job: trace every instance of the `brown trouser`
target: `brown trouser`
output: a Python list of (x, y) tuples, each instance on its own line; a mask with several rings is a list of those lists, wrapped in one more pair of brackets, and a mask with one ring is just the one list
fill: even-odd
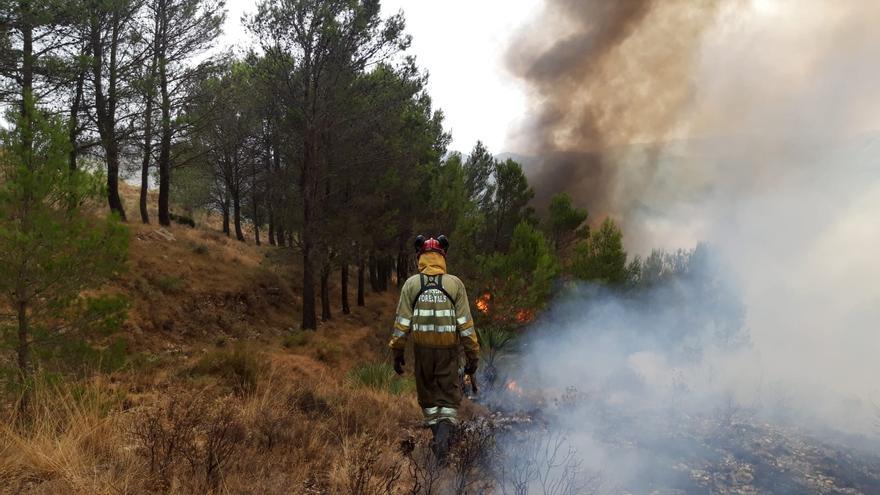
[(431, 348), (414, 345), (414, 371), (417, 389), (417, 395), (419, 404), (423, 409), (437, 407), (458, 408), (462, 397), (458, 376), (459, 364), (459, 351), (458, 347), (450, 348)]

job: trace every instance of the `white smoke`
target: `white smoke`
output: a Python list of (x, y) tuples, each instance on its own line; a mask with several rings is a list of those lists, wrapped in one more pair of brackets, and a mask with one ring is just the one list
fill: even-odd
[[(584, 287), (560, 300), (530, 332), (533, 338), (513, 375), (527, 387), (557, 394), (574, 385), (587, 399), (633, 414), (627, 421), (647, 432), (655, 419), (718, 413), (724, 407), (750, 411), (755, 417), (816, 432), (834, 432), (876, 442), (880, 378), (880, 134), (874, 131), (880, 118), (880, 36), (872, 24), (880, 12), (880, 4), (872, 2), (781, 1), (763, 0), (743, 9), (743, 2), (731, 2), (705, 34), (692, 80), (693, 95), (665, 142), (647, 147), (634, 145), (616, 154), (617, 179), (610, 197), (624, 223), (628, 248), (644, 255), (652, 248), (688, 248), (705, 241), (712, 256), (690, 287), (663, 285), (636, 299)], [(639, 469), (644, 478), (645, 453), (629, 458), (600, 441), (598, 411), (577, 408), (558, 416), (594, 467), (611, 471), (614, 478), (624, 479)], [(719, 324), (737, 326), (748, 333), (748, 345), (730, 346), (714, 332)], [(724, 289), (722, 298), (699, 284), (712, 279)], [(651, 455), (663, 455), (667, 450), (656, 448)], [(650, 432), (639, 438), (649, 444)]]

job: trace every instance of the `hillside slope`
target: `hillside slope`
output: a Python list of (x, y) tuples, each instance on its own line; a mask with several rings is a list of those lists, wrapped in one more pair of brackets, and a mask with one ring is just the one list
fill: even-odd
[(341, 315), (338, 300), (333, 301), (334, 317), (315, 332), (299, 330), (300, 271), (295, 250), (237, 242), (208, 227), (173, 226), (167, 229), (132, 223), (129, 269), (106, 286), (105, 291), (123, 294), (131, 304), (128, 319), (116, 334), (92, 339), (98, 346), (125, 341), (125, 364), (110, 373), (97, 373), (78, 381), (43, 387), (37, 398), (34, 425), (15, 427), (13, 418), (0, 431), (0, 493), (189, 493), (211, 491), (222, 493), (299, 493), (307, 489), (331, 493), (348, 482), (354, 463), (362, 462), (365, 451), (387, 453), (386, 459), (395, 459), (401, 428), (416, 430), (420, 417), (410, 382), (388, 376), (386, 343), (397, 294), (367, 294), (367, 307), (353, 307), (350, 315)]

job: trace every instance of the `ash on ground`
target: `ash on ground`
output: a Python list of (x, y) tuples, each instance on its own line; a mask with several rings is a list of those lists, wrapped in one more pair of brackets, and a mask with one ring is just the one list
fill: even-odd
[(869, 439), (861, 443), (852, 439), (839, 439), (765, 421), (747, 411), (719, 411), (705, 415), (693, 415), (666, 410), (650, 413), (628, 410), (620, 404), (608, 404), (569, 388), (556, 400), (536, 399), (527, 392), (512, 393), (509, 401), (493, 400), (491, 420), (503, 432), (513, 435), (527, 431), (566, 435), (568, 441), (585, 461), (584, 466), (603, 479), (602, 488), (591, 493), (668, 495), (743, 494), (880, 494), (880, 457)]

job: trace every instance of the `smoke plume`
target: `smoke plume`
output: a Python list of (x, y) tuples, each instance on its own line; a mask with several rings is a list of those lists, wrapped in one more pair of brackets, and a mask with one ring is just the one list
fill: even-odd
[[(538, 159), (538, 167), (532, 178), (542, 203), (552, 191), (572, 191), (591, 211), (617, 213), (614, 209), (639, 187), (631, 181), (647, 184), (653, 174), (655, 150), (649, 145), (643, 149), (646, 158), (639, 171), (626, 175), (615, 167), (613, 155), (617, 148), (637, 143), (650, 145), (663, 140), (675, 125), (683, 109), (693, 97), (691, 78), (703, 33), (715, 18), (721, 0), (696, 2), (637, 0), (617, 2), (570, 0), (550, 0), (544, 17), (524, 30), (525, 36), (510, 49), (508, 60), (511, 70), (530, 84), (536, 104), (531, 122), (520, 137), (521, 145)], [(627, 190), (616, 190), (618, 185)]]
[[(558, 424), (571, 432), (580, 450), (617, 479), (648, 481), (656, 474), (650, 469), (682, 445), (666, 442), (651, 425), (659, 418), (678, 419), (725, 409), (746, 410), (762, 420), (824, 433), (846, 443), (877, 442), (880, 395), (880, 256), (880, 131), (880, 34), (873, 25), (880, 14), (880, 3), (782, 0), (653, 1), (549, 0), (545, 14), (525, 29), (509, 54), (509, 67), (531, 88), (534, 104), (528, 124), (514, 137), (520, 152), (536, 158), (529, 176), (540, 199), (565, 190), (596, 219), (609, 214), (622, 222), (629, 252), (645, 254), (652, 248), (689, 248), (706, 241), (712, 255), (712, 287), (724, 286), (726, 306), (718, 307), (699, 284), (683, 297), (679, 286), (659, 286), (639, 301), (588, 289), (559, 300), (531, 332), (528, 355), (510, 367), (512, 375), (533, 389), (562, 391), (575, 385), (593, 395), (587, 404), (601, 404), (630, 415), (624, 428), (607, 433), (608, 412), (582, 407), (559, 412)], [(748, 342), (731, 349), (714, 331), (726, 322), (744, 330)], [(644, 450), (608, 447), (608, 437), (649, 445)], [(778, 492), (802, 493), (806, 484)], [(705, 459), (707, 452), (692, 451), (694, 459)]]

